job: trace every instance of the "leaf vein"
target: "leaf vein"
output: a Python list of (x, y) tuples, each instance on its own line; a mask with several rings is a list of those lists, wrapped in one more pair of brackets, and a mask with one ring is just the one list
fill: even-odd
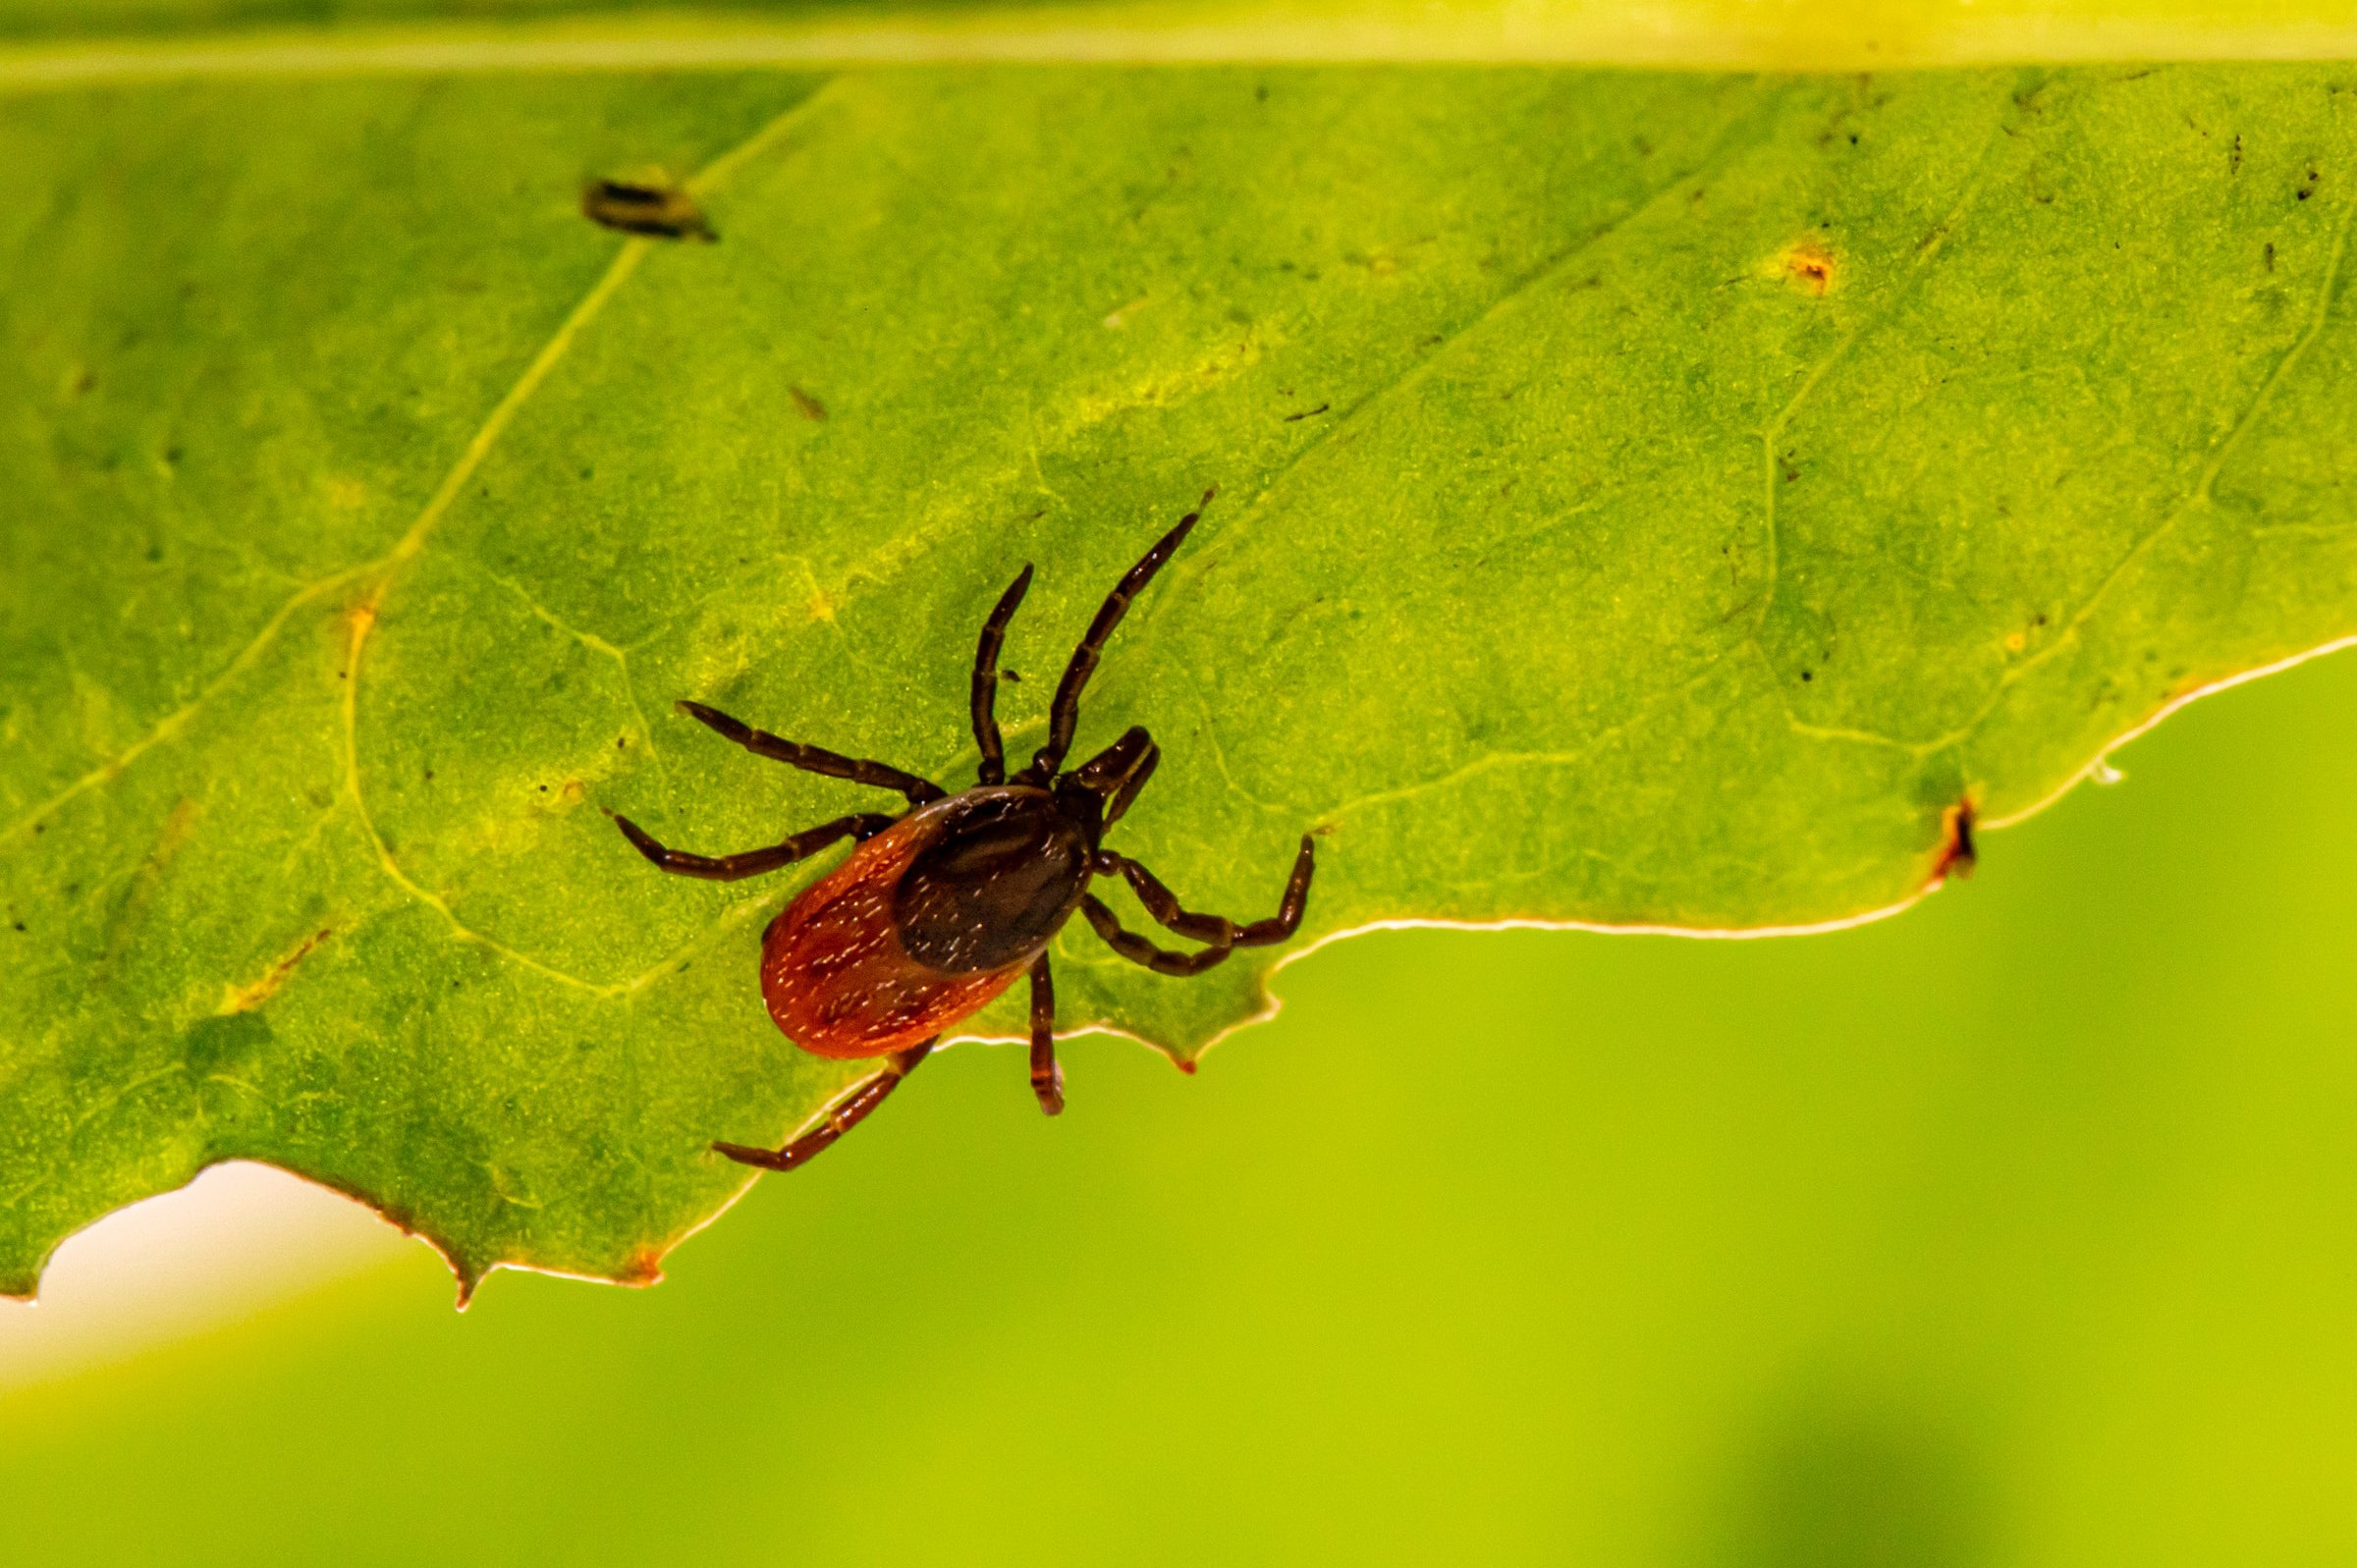
[[(1787, 81), (1762, 96), (1746, 113), (1735, 116), (1705, 154), (1636, 200), (1624, 212), (1591, 234), (1548, 257), (1509, 284), (1496, 298), (1442, 334), (1441, 341), (1412, 365), (1364, 392), (1293, 453), (1263, 482), (1259, 492), (1241, 510), (1244, 516), (1256, 512), (1287, 478), (1339, 437), (1370, 406), (1425, 379), (1453, 346), (1554, 279), (1589, 251), (1645, 215), (1680, 187), (1713, 171), (1742, 144), (1742, 137), (1767, 113), (1791, 93), (1793, 83)], [(1185, 574), (1196, 577), (1209, 568), (1209, 555), (1199, 555)]]
[(2308, 328), (2278, 358), (2225, 435), (2212, 449), (2190, 493), (2165, 519), (2136, 538), (2052, 641), (2018, 664), (2002, 672), (1989, 699), (1963, 726), (1930, 744), (1934, 747), (1970, 738), (1995, 713), (2011, 687), (2076, 642), (2087, 622), (2097, 614), (2116, 585), (2149, 549), (2171, 532), (2199, 508), (2210, 504), (2215, 480), (2239, 444), (2269, 406), (2278, 385), (2290, 374), (2327, 325), (2353, 219), (2357, 221), (2357, 199), (2345, 210), (2335, 233)]
[(1764, 579), (1756, 627), (1764, 627), (1775, 604), (1779, 584), (1781, 552), (1776, 445), (1784, 429), (1830, 371), (1844, 359), (1862, 337), (1885, 324), (1915, 293), (1929, 273), (1932, 265), (1981, 197), (1993, 156), (2002, 142), (2002, 128), (1991, 134), (1965, 179), (1954, 206), (1916, 252), (1906, 276), (1872, 316), (1851, 326), (1805, 375), (1799, 387), (1760, 433), (1764, 486), (1763, 540)]
[[(542, 961), (465, 924), (443, 895), (421, 886), (401, 867), (367, 807), (359, 767), (357, 731), (358, 691), (366, 646), (385, 598), (404, 568), (420, 553), (465, 487), (519, 413), (592, 322), (641, 265), (653, 242), (634, 237), (623, 243), (611, 263), (493, 409), (411, 527), (388, 554), (366, 599), (349, 614), (351, 632), (343, 685), (343, 788), (386, 877), (406, 892), (441, 915), (456, 940), (476, 944), (521, 967), (561, 984), (601, 997), (626, 996), (632, 986), (592, 982)], [(821, 94), (813, 93), (770, 120), (745, 140), (718, 156), (686, 183), (699, 193), (717, 187), (748, 159), (773, 144)]]

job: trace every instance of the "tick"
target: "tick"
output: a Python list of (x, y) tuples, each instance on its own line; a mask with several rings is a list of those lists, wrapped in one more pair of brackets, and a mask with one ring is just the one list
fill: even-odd
[[(980, 760), (975, 785), (954, 794), (906, 771), (781, 738), (694, 701), (680, 709), (753, 754), (806, 771), (899, 792), (909, 804), (903, 814), (853, 813), (805, 830), (774, 845), (712, 858), (665, 847), (625, 816), (613, 820), (642, 855), (667, 873), (727, 882), (785, 868), (849, 838), (857, 845), (840, 865), (795, 897), (764, 931), (761, 975), (765, 1002), (779, 1029), (799, 1048), (830, 1059), (881, 1058), (881, 1068), (831, 1107), (814, 1126), (776, 1150), (716, 1141), (712, 1149), (740, 1162), (784, 1171), (808, 1162), (873, 1111), (925, 1057), (943, 1033), (1027, 974), (1030, 982), (1030, 1081), (1043, 1111), (1061, 1112), (1064, 1081), (1054, 1048), (1055, 1002), (1048, 945), (1076, 911), (1119, 955), (1167, 976), (1199, 975), (1239, 948), (1283, 943), (1299, 928), (1314, 868), (1312, 839), (1304, 835), (1275, 916), (1248, 923), (1189, 911), (1147, 867), (1102, 844), (1159, 765), (1159, 749), (1143, 727), (1133, 727), (1080, 766), (1065, 769), (1084, 688), (1127, 608), (1178, 549), (1201, 514), (1198, 507), (1156, 542), (1112, 589), (1066, 667), (1051, 703), (1048, 736), (1026, 767), (1009, 775), (995, 710), (1000, 646), (1034, 574), (1026, 564), (984, 621), (970, 673), (970, 716)], [(1200, 948), (1170, 951), (1125, 929), (1089, 888), (1097, 877), (1125, 880), (1153, 919)]]

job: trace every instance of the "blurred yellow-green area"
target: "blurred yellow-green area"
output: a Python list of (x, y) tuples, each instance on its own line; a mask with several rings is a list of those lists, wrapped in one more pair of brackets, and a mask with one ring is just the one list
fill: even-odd
[(646, 46), (649, 60), (678, 60), (693, 39), (727, 38), (741, 52), (759, 38), (825, 35), (809, 58), (1518, 60), (1786, 70), (1851, 70), (2004, 61), (2332, 58), (2357, 50), (2357, 15), (2346, 0), (1652, 0), (1642, 5), (1623, 0), (0, 0), (0, 66), (10, 42), (63, 47), (248, 36), (296, 43), (621, 39)]
[(29, 1563), (1587, 1563), (1685, 1565), (2315, 1564), (2357, 1558), (2357, 660), (2342, 655), (2198, 705), (2126, 752), (2127, 784), (2083, 787), (2042, 818), (1985, 838), (1981, 874), (1898, 918), (1833, 937), (1724, 943), (1541, 932), (1375, 934), (1320, 952), (1283, 975), (1284, 1017), (1216, 1051), (1193, 1082), (1131, 1044), (1085, 1040), (1069, 1049), (1071, 1110), (1041, 1119), (1012, 1050), (957, 1049), (823, 1162), (763, 1183), (645, 1293), (502, 1273), (463, 1318), (429, 1254), (171, 1350), (0, 1399), (0, 1485), (9, 1560)]

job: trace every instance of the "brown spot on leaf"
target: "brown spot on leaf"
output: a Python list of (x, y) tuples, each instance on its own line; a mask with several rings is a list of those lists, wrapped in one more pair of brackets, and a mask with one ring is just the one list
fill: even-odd
[(1820, 241), (1810, 237), (1787, 247), (1780, 259), (1781, 270), (1787, 279), (1817, 297), (1823, 297), (1838, 283), (1838, 262), (1833, 252)]
[(1950, 877), (1969, 878), (1978, 862), (1974, 832), (1977, 815), (1974, 802), (1968, 797), (1946, 809), (1943, 815), (1944, 841), (1934, 864), (1931, 886), (1939, 886)]
[(189, 839), (204, 808), (195, 798), (182, 797), (168, 813), (149, 851), (112, 912), (106, 947), (90, 974), (92, 983), (111, 980), (118, 962), (144, 933), (143, 918), (162, 884), (166, 869)]
[(255, 981), (244, 987), (226, 986), (219, 1013), (225, 1016), (251, 1011), (269, 1000), (286, 983), (296, 968), (334, 934), (332, 928), (324, 928), (305, 939)]
[(821, 402), (798, 386), (790, 386), (788, 390), (797, 411), (802, 417), (813, 422), (824, 421), (828, 416), (827, 410)]

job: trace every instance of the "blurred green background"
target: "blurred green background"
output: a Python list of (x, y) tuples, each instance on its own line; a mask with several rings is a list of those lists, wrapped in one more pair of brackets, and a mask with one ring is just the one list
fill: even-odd
[(1680, 1565), (2331, 1563), (2357, 1557), (2357, 1026), (2356, 658), (2342, 655), (2194, 707), (2125, 754), (2132, 783), (2081, 789), (2029, 825), (1987, 837), (1981, 874), (1897, 919), (1833, 937), (1735, 943), (1528, 932), (1378, 934), (1323, 951), (1283, 975), (1285, 1016), (1219, 1049), (1192, 1082), (1129, 1043), (1087, 1039), (1070, 1048), (1071, 1112), (1038, 1117), (1015, 1052), (962, 1047), (932, 1065), (875, 1121), (806, 1171), (766, 1180), (645, 1293), (501, 1273), (464, 1318), (427, 1252), (196, 1340), (0, 1399), (0, 1538), (19, 1562), (1381, 1563), (1568, 1561)]

